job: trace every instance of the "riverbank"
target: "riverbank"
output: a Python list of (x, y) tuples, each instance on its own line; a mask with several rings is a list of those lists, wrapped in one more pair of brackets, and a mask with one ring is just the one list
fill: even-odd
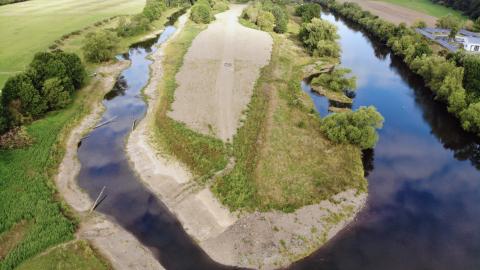
[[(154, 132), (158, 118), (158, 106), (168, 98), (164, 90), (164, 84), (171, 81), (173, 65), (181, 62), (195, 36), (195, 25), (187, 21), (183, 31), (179, 31), (166, 47), (164, 57), (153, 55), (154, 62), (151, 66), (151, 79), (144, 92), (149, 104), (146, 116), (130, 135), (127, 144), (127, 154), (139, 176), (151, 191), (158, 196), (177, 217), (188, 234), (195, 239), (211, 258), (221, 263), (236, 266), (269, 269), (285, 266), (317, 249), (337, 232), (352, 220), (365, 203), (366, 197), (364, 190), (359, 191), (347, 188), (326, 200), (318, 200), (312, 205), (301, 207), (290, 213), (278, 211), (258, 212), (230, 212), (212, 193), (208, 187), (198, 182), (189, 168), (165, 151), (163, 142), (159, 142)], [(292, 41), (280, 36), (276, 36), (270, 63), (263, 69), (253, 91), (253, 98), (267, 86), (276, 97), (268, 102), (271, 113), (269, 119), (273, 119), (280, 103), (282, 108), (277, 112), (289, 115), (292, 113), (283, 97), (282, 89), (289, 89), (283, 80), (296, 80), (299, 89), (300, 76), (285, 75), (298, 68), (292, 62), (298, 55), (294, 54), (298, 49)], [(319, 149), (326, 155), (345, 153), (352, 156), (349, 162), (354, 161), (355, 171), (346, 174), (355, 175), (355, 179), (366, 185), (361, 165), (360, 152), (349, 146), (332, 146), (325, 148), (327, 141), (316, 133), (313, 128), (305, 128), (310, 132), (303, 132), (295, 126), (296, 120), (307, 119), (309, 125), (318, 120), (315, 114), (310, 115), (300, 111), (296, 111), (294, 119), (282, 126), (271, 125), (272, 129), (286, 129), (290, 132), (280, 135), (292, 141), (284, 145), (295, 143), (303, 148), (298, 154), (308, 154), (304, 151), (309, 148), (308, 156)], [(300, 163), (303, 169), (315, 163), (318, 170), (333, 164), (331, 159), (326, 159), (317, 152), (315, 159)], [(310, 176), (304, 178), (295, 171), (289, 171), (287, 177), (297, 177), (300, 181), (296, 185), (304, 185)], [(275, 144), (273, 150), (278, 152), (280, 158), (286, 158), (287, 149), (279, 151), (280, 144)], [(302, 97), (303, 102), (313, 109), (310, 99), (298, 89), (297, 93)], [(229, 174), (236, 163), (231, 162), (221, 174)], [(288, 66), (283, 65), (281, 60), (287, 56), (289, 60)], [(272, 160), (266, 159), (266, 165), (276, 163)], [(301, 138), (293, 134), (301, 131)], [(317, 166), (324, 161), (322, 168)], [(267, 151), (263, 157), (270, 156)], [(288, 55), (283, 49), (288, 49)], [(299, 201), (301, 194), (297, 193)], [(269, 137), (274, 135), (261, 135)]]

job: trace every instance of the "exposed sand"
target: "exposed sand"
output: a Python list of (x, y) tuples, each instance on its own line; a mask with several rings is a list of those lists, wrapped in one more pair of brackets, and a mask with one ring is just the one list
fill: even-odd
[[(99, 100), (94, 103), (90, 114), (82, 119), (79, 125), (73, 129), (69, 135), (65, 146), (66, 152), (59, 168), (59, 172), (55, 180), (59, 193), (63, 198), (78, 214), (81, 218), (81, 222), (80, 229), (77, 233), (77, 237), (89, 240), (111, 263), (115, 269), (136, 269), (140, 270), (163, 269), (163, 268), (150, 251), (146, 248), (132, 235), (121, 227), (115, 224), (104, 215), (97, 213), (89, 214), (89, 210), (93, 203), (89, 196), (80, 189), (76, 181), (76, 177), (80, 169), (80, 164), (77, 158), (77, 144), (85, 132), (95, 125), (100, 117), (104, 109)], [(120, 72), (128, 66), (129, 62), (124, 61), (102, 67), (97, 70), (98, 75), (87, 89), (81, 91), (101, 91), (105, 94), (112, 89), (116, 79)]]
[[(146, 116), (129, 136), (127, 143), (127, 154), (134, 168), (147, 187), (162, 200), (165, 204), (177, 217), (185, 229), (214, 260), (224, 264), (248, 267), (270, 269), (285, 266), (317, 249), (327, 240), (352, 220), (365, 203), (366, 194), (357, 194), (352, 190), (346, 191), (333, 197), (331, 201), (324, 201), (316, 205), (307, 206), (289, 214), (275, 211), (267, 213), (231, 214), (214, 196), (209, 189), (198, 186), (187, 169), (172, 157), (168, 157), (159, 149), (152, 147), (152, 128), (154, 124), (155, 109), (159, 100), (158, 86), (162, 79), (162, 60), (163, 50), (158, 50), (151, 58), (155, 61), (151, 66), (151, 79), (144, 91), (149, 103)], [(197, 106), (194, 101), (203, 102), (207, 101), (196, 96), (187, 102), (197, 110), (207, 109), (207, 105)], [(236, 16), (240, 15), (240, 8), (234, 5), (234, 11), (227, 12)], [(180, 29), (187, 17), (183, 16), (179, 19)], [(222, 27), (238, 27), (233, 24), (226, 24)], [(222, 39), (214, 39), (218, 42), (223, 43)], [(216, 48), (221, 45), (216, 44), (211, 48)], [(248, 102), (248, 98), (239, 102)], [(342, 217), (335, 219), (335, 214)], [(246, 47), (254, 45), (245, 43)], [(223, 17), (225, 13), (217, 15)], [(251, 48), (242, 48), (247, 51)]]
[(192, 129), (205, 134), (215, 135), (224, 141), (231, 140), (240, 124), (240, 118), (250, 100), (255, 82), (259, 75), (260, 68), (267, 64), (270, 58), (273, 41), (268, 33), (244, 27), (237, 21), (245, 5), (231, 5), (231, 9), (216, 16), (216, 20), (209, 25), (207, 29), (197, 36), (185, 56), (183, 65), (176, 76), (178, 87), (175, 92), (175, 99), (169, 116), (176, 120), (183, 122)]
[(418, 11), (407, 8), (390, 3), (380, 1), (368, 0), (339, 0), (340, 3), (347, 2), (354, 2), (359, 4), (363, 9), (367, 10), (380, 17), (388, 21), (398, 24), (403, 22), (409, 25), (413, 24), (416, 20), (421, 20), (425, 22), (430, 26), (434, 26), (436, 22), (437, 18)]

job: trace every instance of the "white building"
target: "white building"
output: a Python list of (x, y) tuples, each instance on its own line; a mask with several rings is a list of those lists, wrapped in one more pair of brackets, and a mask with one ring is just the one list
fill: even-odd
[(480, 52), (480, 38), (476, 37), (464, 36), (457, 36), (456, 39), (456, 41), (462, 44), (464, 49), (467, 51), (472, 52), (476, 52), (476, 53)]

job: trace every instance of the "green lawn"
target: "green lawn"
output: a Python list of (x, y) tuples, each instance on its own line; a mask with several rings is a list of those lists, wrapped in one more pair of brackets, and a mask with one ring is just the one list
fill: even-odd
[(463, 13), (456, 10), (437, 4), (433, 3), (428, 0), (379, 0), (382, 1), (387, 2), (398, 5), (418, 11), (422, 12), (429, 15), (436, 17), (441, 17), (446, 15), (451, 14), (466, 21), (467, 17), (461, 14)]
[(145, 0), (34, 0), (10, 5), (0, 6), (0, 88), (8, 77), (16, 72), (24, 70), (36, 52), (46, 50), (53, 42), (64, 34), (81, 29), (96, 22), (115, 15), (126, 14), (134, 14), (140, 12), (145, 4)]

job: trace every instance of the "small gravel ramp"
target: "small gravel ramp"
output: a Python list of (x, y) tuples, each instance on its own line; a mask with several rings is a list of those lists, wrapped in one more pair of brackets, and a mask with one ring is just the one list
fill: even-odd
[(273, 43), (271, 36), (267, 33), (242, 26), (238, 21), (238, 19), (246, 5), (231, 5), (230, 10), (216, 15), (216, 20), (209, 25), (207, 29), (202, 32), (196, 37), (184, 58), (184, 63), (176, 77), (178, 87), (175, 92), (175, 99), (169, 117), (184, 123), (190, 128), (198, 132), (215, 136), (225, 141), (231, 141), (240, 123), (240, 119), (250, 100), (255, 82), (260, 73), (260, 69), (269, 62)]

